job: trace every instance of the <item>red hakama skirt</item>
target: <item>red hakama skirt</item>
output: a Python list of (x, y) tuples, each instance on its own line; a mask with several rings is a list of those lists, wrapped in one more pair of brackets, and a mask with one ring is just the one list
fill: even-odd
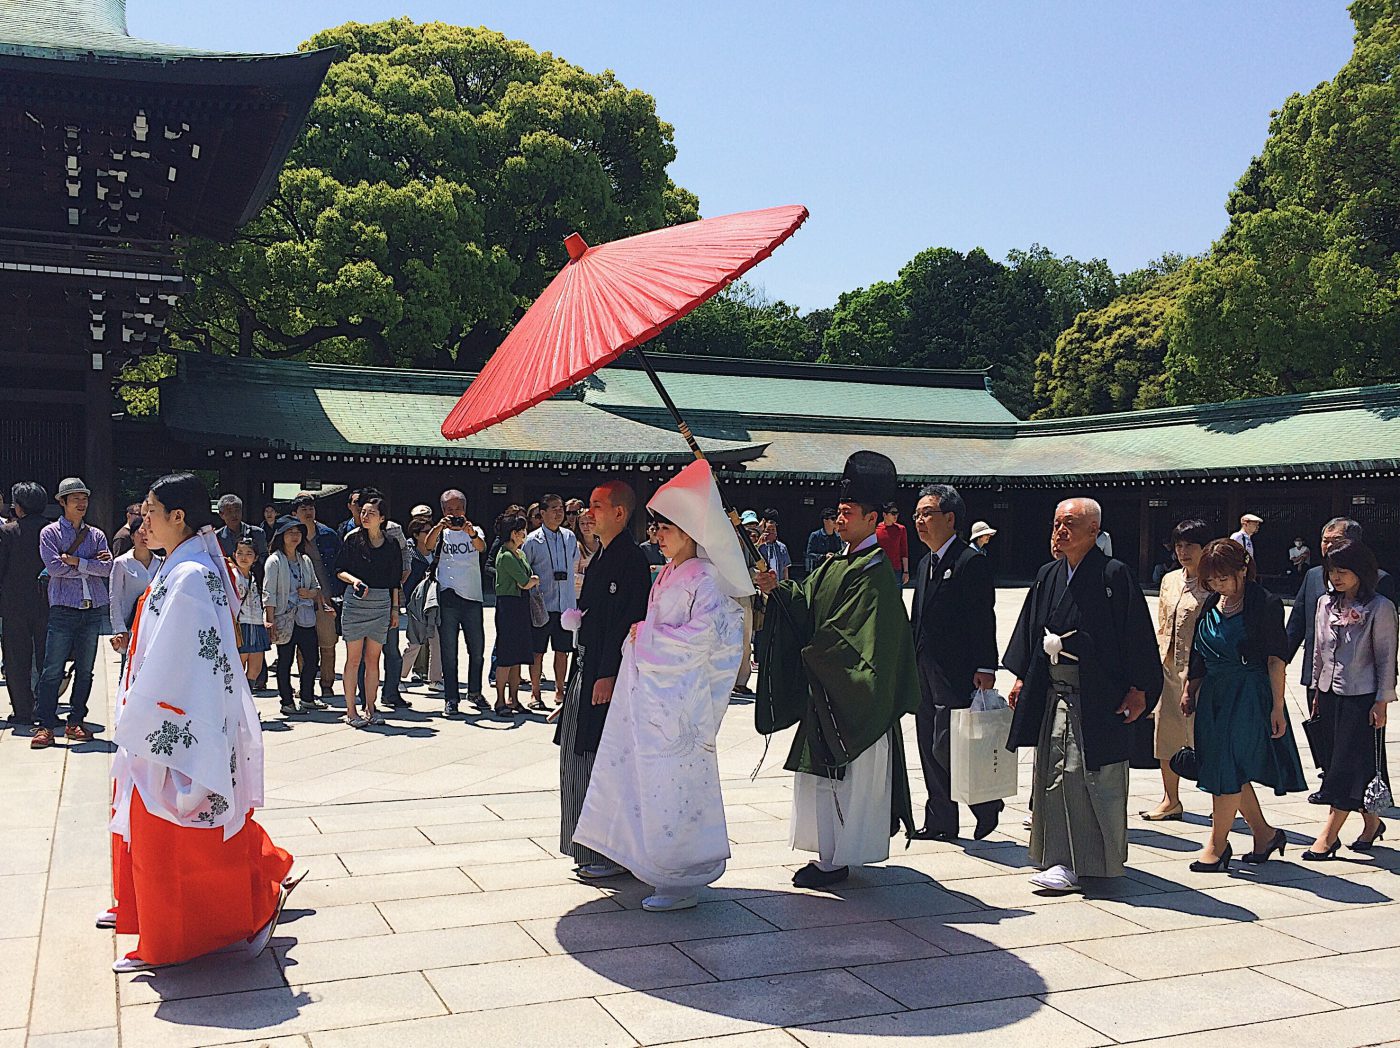
[(137, 792), (133, 791), (130, 809), (130, 845), (118, 835), (112, 835), (113, 877), (118, 933), (140, 935), (135, 957), (154, 965), (182, 963), (252, 937), (273, 917), (280, 897), (281, 884), (292, 868), (292, 855), (275, 846), (264, 829), (250, 815), (238, 833), (226, 841), (221, 828), (197, 829), (177, 826), (148, 812)]

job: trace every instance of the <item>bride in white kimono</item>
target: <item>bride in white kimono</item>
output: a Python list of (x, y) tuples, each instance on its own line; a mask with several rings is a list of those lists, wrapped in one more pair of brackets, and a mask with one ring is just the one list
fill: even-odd
[(754, 590), (734, 529), (726, 516), (707, 461), (698, 459), (660, 489), (647, 505), (658, 525), (658, 543), (668, 560), (650, 593), (647, 613), (624, 644), (622, 663), (574, 841), (608, 857), (656, 889), (642, 904), (654, 912), (695, 907), (698, 888), (720, 878), (730, 855), (715, 740), (731, 694), (743, 644), (743, 613), (737, 599)]

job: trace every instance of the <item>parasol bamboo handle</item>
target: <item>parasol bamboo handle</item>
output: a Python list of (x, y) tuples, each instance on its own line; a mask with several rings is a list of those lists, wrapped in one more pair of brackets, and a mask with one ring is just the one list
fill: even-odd
[[(679, 412), (677, 407), (662, 383), (647, 356), (638, 344), (633, 349), (668, 411), (672, 416), (681, 435), (697, 460), (703, 460), (705, 456), (690, 428)], [(734, 527), (742, 545), (753, 561), (757, 571), (768, 571), (767, 562), (759, 554), (746, 530), (742, 525), (738, 512), (731, 508), (728, 512), (729, 519)]]

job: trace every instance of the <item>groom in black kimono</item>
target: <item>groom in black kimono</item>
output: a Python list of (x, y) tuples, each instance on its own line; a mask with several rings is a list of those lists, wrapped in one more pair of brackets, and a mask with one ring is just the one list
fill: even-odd
[(1056, 558), (1041, 568), (1025, 602), (1002, 663), (1018, 676), (1008, 698), (1015, 710), (1008, 747), (1036, 746), (1032, 798), (1031, 860), (1042, 871), (1031, 879), (1038, 888), (1059, 892), (1078, 890), (1080, 877), (1121, 877), (1127, 857), (1128, 768), (1136, 733), (1133, 723), (1154, 708), (1162, 689), (1162, 668), (1151, 618), (1141, 590), (1126, 565), (1105, 555), (1096, 545), (1102, 511), (1094, 500), (1074, 497), (1056, 508), (1051, 544)]
[(608, 858), (572, 840), (581, 813), (621, 661), (623, 644), (632, 626), (645, 617), (651, 582), (650, 568), (644, 555), (630, 535), (630, 522), (636, 507), (635, 492), (624, 482), (615, 480), (602, 483), (592, 493), (589, 506), (602, 547), (587, 566), (578, 605), (583, 614), (578, 636), (576, 661), (559, 719), (555, 741), (560, 747), (561, 825), (560, 851), (576, 860), (575, 875), (588, 881), (620, 875), (627, 872)]

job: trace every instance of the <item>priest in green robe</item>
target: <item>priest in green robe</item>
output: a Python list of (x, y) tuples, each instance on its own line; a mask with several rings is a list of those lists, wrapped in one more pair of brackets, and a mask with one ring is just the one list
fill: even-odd
[(790, 844), (797, 850), (816, 853), (817, 858), (794, 875), (794, 885), (819, 889), (846, 880), (850, 867), (887, 860), (891, 837), (903, 826), (908, 836), (914, 829), (900, 718), (918, 709), (920, 692), (909, 620), (897, 578), (875, 538), (881, 509), (898, 494), (894, 464), (885, 456), (862, 450), (849, 457), (843, 476), (836, 525), (844, 550), (823, 562), (803, 582), (779, 582), (774, 572), (758, 572), (755, 583), (771, 600), (759, 638), (760, 674), (755, 708), (757, 729), (765, 735), (795, 725), (797, 730), (785, 767), (795, 773)]

